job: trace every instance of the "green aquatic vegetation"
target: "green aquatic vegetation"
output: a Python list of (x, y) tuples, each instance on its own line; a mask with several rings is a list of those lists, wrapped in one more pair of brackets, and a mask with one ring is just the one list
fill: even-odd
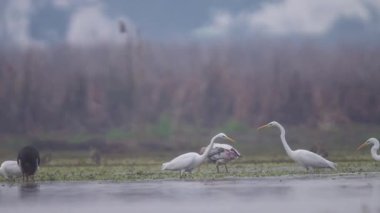
[[(53, 165), (41, 166), (35, 177), (36, 181), (100, 181), (104, 180), (111, 181), (129, 181), (179, 179), (179, 172), (161, 171), (161, 161), (156, 161), (148, 159), (141, 159), (127, 160), (123, 159), (119, 161), (115, 160), (109, 162), (113, 163), (99, 166), (90, 165), (66, 164), (60, 164), (56, 161)], [(214, 164), (205, 164), (184, 178), (188, 180), (218, 180), (238, 178), (275, 177), (286, 176), (294, 176), (327, 175), (332, 174), (337, 175), (351, 173), (359, 173), (380, 172), (380, 163), (373, 161), (346, 161), (338, 162), (338, 171), (326, 169), (318, 169), (309, 172), (292, 162), (241, 162), (237, 161), (229, 165), (229, 173), (225, 173), (223, 169), (221, 173), (217, 173)], [(1, 177), (0, 181), (7, 181)], [(20, 179), (15, 181), (21, 181)]]

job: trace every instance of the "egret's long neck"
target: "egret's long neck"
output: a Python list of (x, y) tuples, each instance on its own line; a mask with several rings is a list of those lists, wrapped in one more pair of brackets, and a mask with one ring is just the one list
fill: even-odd
[(378, 154), (377, 153), (377, 152), (379, 148), (379, 144), (376, 144), (372, 146), (371, 150), (371, 154), (373, 158), (377, 161), (380, 161), (380, 155)]
[(280, 130), (281, 131), (281, 135), (280, 135), (282, 143), (287, 154), (291, 157), (293, 152), (289, 146), (286, 140), (285, 135), (285, 130), (279, 123), (277, 126)]
[(205, 151), (204, 152), (201, 156), (202, 160), (203, 160), (207, 157), (211, 150), (213, 146), (214, 142), (217, 137), (218, 136), (214, 136), (211, 140), (209, 145), (207, 146)]

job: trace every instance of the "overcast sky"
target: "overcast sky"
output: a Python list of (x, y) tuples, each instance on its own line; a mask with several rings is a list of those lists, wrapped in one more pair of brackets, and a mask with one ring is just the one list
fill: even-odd
[(297, 37), (331, 38), (335, 39), (346, 38), (357, 40), (379, 40), (380, 36), (380, 0), (274, 0), (270, 1), (234, 0), (131, 0), (124, 1), (114, 0), (3, 0), (0, 3), (0, 39), (3, 43), (21, 46), (38, 45), (44, 45), (56, 42), (65, 42), (78, 45), (90, 45), (105, 41), (117, 43), (125, 41), (125, 35), (121, 35), (118, 31), (118, 21), (122, 20), (126, 23), (128, 30), (127, 36), (133, 37), (138, 34), (146, 39), (157, 40), (219, 39), (223, 38), (236, 39), (240, 37), (269, 36), (274, 38), (279, 37)]

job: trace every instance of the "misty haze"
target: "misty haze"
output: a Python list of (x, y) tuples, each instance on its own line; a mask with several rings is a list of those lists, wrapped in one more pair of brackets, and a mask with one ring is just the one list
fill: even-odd
[(378, 152), (380, 131), (380, 2), (375, 0), (319, 1), (286, 0), (276, 1), (223, 0), (193, 1), (158, 0), (154, 1), (46, 0), (5, 0), (0, 3), (0, 161), (0, 212), (40, 212), (55, 211), (56, 207), (64, 205), (62, 212), (139, 211), (194, 212), (202, 209), (209, 212), (228, 212), (232, 210), (300, 212), (378, 212), (380, 208), (380, 156)]

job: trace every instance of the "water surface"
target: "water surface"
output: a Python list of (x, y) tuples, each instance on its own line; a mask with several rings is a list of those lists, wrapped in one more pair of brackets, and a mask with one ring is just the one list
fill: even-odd
[(110, 182), (60, 182), (29, 184), (2, 184), (0, 188), (0, 213), (10, 212), (14, 213), (69, 212), (163, 212), (167, 213), (174, 212), (193, 212), (197, 211), (210, 212), (275, 212), (356, 212), (380, 212), (380, 173), (375, 173), (357, 175), (319, 176), (273, 177), (249, 179), (236, 179), (212, 181), (170, 180), (114, 183)]

